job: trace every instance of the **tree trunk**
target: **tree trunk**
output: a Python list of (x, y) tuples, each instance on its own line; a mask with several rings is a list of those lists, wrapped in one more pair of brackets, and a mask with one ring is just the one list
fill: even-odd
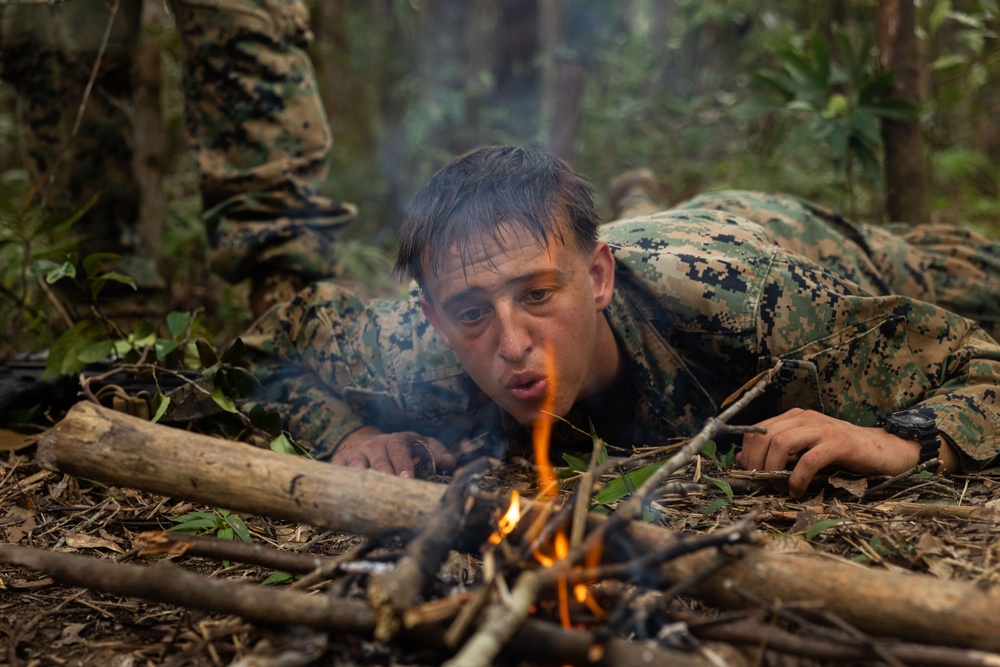
[(556, 118), (556, 108), (559, 97), (558, 83), (559, 77), (556, 54), (564, 43), (565, 37), (563, 12), (564, 8), (562, 0), (538, 0), (538, 42), (542, 59), (540, 71), (541, 82), (540, 91), (540, 112), (542, 124), (551, 139), (552, 125)]
[(506, 109), (518, 116), (537, 114), (540, 107), (540, 71), (537, 64), (541, 49), (540, 40), (540, 0), (503, 0), (499, 5), (496, 32), (496, 53), (494, 69), (496, 106)]
[(551, 119), (548, 125), (548, 145), (551, 152), (572, 164), (576, 161), (576, 142), (580, 125), (581, 105), (584, 83), (584, 70), (573, 58), (558, 57), (555, 63), (555, 87), (554, 94), (555, 100)]
[[(923, 142), (919, 117), (906, 120), (883, 119), (882, 124), (882, 135), (885, 153), (884, 168), (886, 183), (886, 204), (889, 220), (916, 223), (930, 222)], [(880, 69), (894, 72), (893, 88), (890, 97), (919, 104), (921, 99), (919, 87), (920, 65), (919, 47), (915, 30), (915, 12), (913, 0), (880, 0), (877, 15), (877, 35)]]
[(165, 221), (165, 198), (163, 184), (167, 167), (167, 133), (162, 113), (161, 100), (162, 79), (161, 74), (161, 54), (164, 36), (165, 4), (157, 0), (143, 0), (141, 14), (141, 30), (138, 42), (134, 89), (134, 112), (135, 142), (134, 161), (139, 194), (138, 219), (135, 227), (144, 251), (142, 256), (148, 256), (156, 270), (162, 256)]
[(582, 67), (573, 58), (559, 54), (565, 44), (564, 3), (560, 0), (540, 0), (539, 34), (543, 61), (541, 69), (541, 92), (540, 113), (545, 142), (549, 151), (572, 164), (576, 157), (575, 147), (580, 121), (580, 101), (582, 97), (584, 76)]
[(650, 34), (651, 46), (659, 74), (651, 79), (650, 94), (674, 91), (677, 78), (676, 66), (672, 58), (668, 44), (673, 32), (672, 28), (676, 12), (676, 0), (662, 0), (652, 3), (651, 30)]

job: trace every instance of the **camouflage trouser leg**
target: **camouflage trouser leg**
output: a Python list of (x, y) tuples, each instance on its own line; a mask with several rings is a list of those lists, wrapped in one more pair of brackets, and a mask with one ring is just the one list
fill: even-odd
[(307, 9), (301, 0), (170, 0), (184, 44), (188, 128), (196, 150), (206, 222), (212, 244), (212, 268), (231, 282), (270, 271), (296, 273), (310, 278), (337, 274), (338, 257), (334, 233), (355, 216), (354, 206), (333, 201), (320, 194), (327, 171), (327, 161), (332, 141), (311, 64), (302, 49), (310, 38)]
[(138, 31), (140, 2), (121, 2), (77, 131), (72, 132), (111, 16), (105, 0), (76, 0), (55, 6), (32, 5), (0, 6), (0, 76), (17, 91), (26, 167), (32, 180), (44, 175), (37, 201), (45, 203), (46, 214), (64, 220), (79, 210), (96, 194), (101, 198), (71, 230), (89, 237), (79, 248), (80, 256), (99, 251), (128, 254), (143, 245), (135, 234), (139, 190), (134, 177), (130, 110), (132, 90), (131, 68)]
[(974, 320), (996, 340), (1000, 340), (1000, 242), (987, 238), (973, 231), (949, 225), (925, 225), (913, 226), (898, 224), (886, 228), (921, 253), (923, 260), (922, 266), (933, 279), (935, 291), (934, 303)]
[(877, 294), (893, 293), (933, 303), (977, 322), (992, 336), (1000, 341), (1000, 244), (972, 231), (947, 225), (904, 225), (874, 226), (855, 223), (829, 209), (787, 195), (740, 191), (702, 194), (682, 204), (680, 208), (707, 208), (727, 211), (760, 224), (777, 244), (810, 258)]

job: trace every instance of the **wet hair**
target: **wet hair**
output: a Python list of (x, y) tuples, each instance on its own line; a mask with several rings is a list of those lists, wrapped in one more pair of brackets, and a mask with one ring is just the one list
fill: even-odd
[[(424, 260), (433, 274), (447, 253), (454, 249), (462, 259), (463, 265), (475, 246), (483, 246), (490, 240), (503, 249), (505, 242), (501, 224), (512, 224), (528, 232), (537, 241), (547, 247), (553, 237), (567, 244), (571, 242), (582, 252), (588, 252), (596, 246), (600, 221), (590, 184), (564, 161), (553, 155), (537, 149), (508, 146), (490, 146), (477, 149), (456, 158), (440, 169), (417, 193), (408, 207), (398, 234), (399, 243), (394, 270), (397, 276), (414, 278), (423, 287), (425, 283)], [(562, 239), (563, 230), (569, 230), (570, 240)]]

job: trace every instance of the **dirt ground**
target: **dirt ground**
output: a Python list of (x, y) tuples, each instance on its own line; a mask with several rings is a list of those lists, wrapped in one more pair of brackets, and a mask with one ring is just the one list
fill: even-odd
[[(703, 535), (724, 529), (752, 510), (757, 512), (756, 529), (770, 541), (784, 541), (880, 570), (912, 571), (947, 580), (964, 580), (985, 588), (1000, 585), (1000, 478), (992, 471), (946, 480), (930, 477), (912, 478), (872, 491), (881, 480), (831, 476), (811, 488), (806, 500), (796, 501), (746, 472), (721, 470), (702, 457), (681, 470), (675, 478), (700, 484), (698, 492), (665, 496), (653, 505), (650, 519), (680, 533)], [(93, 665), (125, 667), (135, 665), (430, 665), (442, 663), (445, 653), (411, 650), (349, 633), (321, 633), (300, 628), (257, 627), (236, 617), (106, 594), (54, 582), (45, 572), (0, 563), (0, 665)], [(176, 527), (178, 517), (195, 511), (216, 514), (214, 509), (126, 488), (115, 488), (38, 468), (32, 447), (0, 453), (0, 535), (8, 543), (41, 550), (84, 555), (109, 562), (141, 564), (167, 558), (138, 556), (141, 532)], [(705, 640), (684, 648), (706, 658), (706, 664), (773, 665), (918, 664), (911, 659), (887, 657), (872, 648), (870, 658), (855, 660), (810, 658), (790, 644), (781, 649), (734, 637), (731, 641)], [(357, 546), (362, 540), (356, 536), (318, 532), (312, 528), (256, 516), (241, 516), (253, 543), (331, 558)], [(179, 567), (208, 577), (261, 583), (276, 573), (268, 568), (195, 556), (169, 556)], [(769, 608), (773, 622), (803, 639), (849, 637), (855, 644), (874, 645), (864, 628), (846, 629), (830, 620), (798, 624)], [(729, 613), (680, 596), (661, 605), (663, 628), (690, 614), (721, 618)], [(512, 462), (493, 473), (496, 487), (532, 490), (531, 473), (523, 462)], [(479, 576), (479, 560), (467, 559), (462, 577), (472, 581)], [(355, 574), (344, 592), (360, 598), (364, 579)], [(955, 662), (954, 656), (936, 664), (999, 664), (987, 662)], [(288, 586), (288, 580), (267, 586)]]

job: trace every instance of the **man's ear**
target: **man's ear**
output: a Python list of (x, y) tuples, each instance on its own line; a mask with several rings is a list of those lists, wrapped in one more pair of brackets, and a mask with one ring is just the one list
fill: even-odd
[(444, 333), (440, 324), (440, 321), (433, 305), (427, 297), (421, 297), (420, 302), (420, 306), (425, 316), (432, 326), (445, 342), (448, 347), (451, 348), (449, 337)]
[(614, 272), (615, 260), (607, 243), (602, 241), (597, 244), (592, 254), (590, 272), (594, 293), (595, 304), (598, 310), (602, 310), (610, 304), (614, 287)]

